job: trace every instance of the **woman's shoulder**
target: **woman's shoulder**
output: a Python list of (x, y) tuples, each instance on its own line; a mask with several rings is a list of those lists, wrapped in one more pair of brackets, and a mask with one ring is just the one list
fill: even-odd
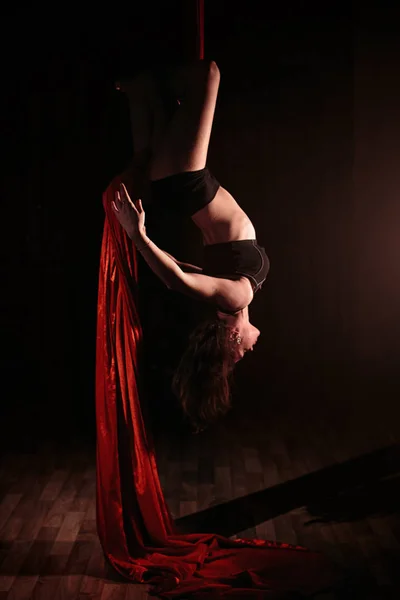
[(250, 280), (246, 277), (242, 277), (239, 279), (232, 280), (218, 277), (217, 282), (216, 300), (220, 308), (229, 312), (235, 312), (240, 310), (249, 305), (253, 299), (254, 293)]
[(196, 273), (187, 273), (179, 269), (180, 273), (171, 289), (185, 294), (193, 298), (205, 301), (224, 310), (233, 311), (239, 310), (248, 305), (253, 300), (253, 290), (250, 282), (245, 276), (234, 280)]

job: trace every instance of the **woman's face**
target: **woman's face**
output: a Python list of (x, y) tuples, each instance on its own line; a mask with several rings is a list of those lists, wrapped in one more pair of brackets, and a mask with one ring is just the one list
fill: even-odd
[[(249, 323), (246, 327), (235, 329), (234, 341), (235, 345), (235, 362), (237, 362), (243, 358), (247, 352), (253, 351), (255, 345), (257, 342), (260, 335), (260, 331), (254, 326)], [(237, 342), (240, 338), (240, 343)]]

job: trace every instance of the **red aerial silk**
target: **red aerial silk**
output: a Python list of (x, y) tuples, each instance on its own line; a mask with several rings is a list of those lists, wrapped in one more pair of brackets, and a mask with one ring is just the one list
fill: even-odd
[(196, 27), (197, 35), (196, 40), (197, 44), (196, 53), (198, 59), (203, 60), (204, 58), (204, 0), (196, 0), (196, 19), (197, 29)]
[(103, 195), (103, 203), (106, 215), (101, 252), (98, 300), (96, 384), (97, 458), (97, 530), (106, 559), (118, 573), (130, 581), (154, 584), (151, 594), (164, 598), (251, 598), (275, 600), (292, 597), (293, 591), (306, 596), (329, 587), (336, 577), (336, 568), (321, 555), (302, 547), (256, 539), (234, 540), (210, 533), (178, 534), (164, 498), (158, 475), (153, 440), (140, 393), (140, 355), (142, 336), (137, 299), (138, 274), (136, 250), (113, 214), (111, 203), (121, 179), (131, 191), (132, 179), (129, 171), (114, 179)]

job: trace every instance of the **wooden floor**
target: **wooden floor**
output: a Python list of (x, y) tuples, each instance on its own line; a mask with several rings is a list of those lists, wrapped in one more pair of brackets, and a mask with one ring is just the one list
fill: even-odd
[[(165, 430), (155, 434), (160, 477), (168, 504), (182, 531), (217, 531), (227, 536), (258, 537), (304, 545), (327, 554), (344, 568), (347, 584), (329, 598), (376, 600), (400, 597), (400, 471), (399, 424), (391, 413), (380, 419), (366, 405), (362, 420), (353, 407), (335, 412), (335, 402), (327, 398), (307, 414), (300, 403), (287, 407), (281, 401), (263, 413), (246, 418), (239, 406), (216, 427), (197, 436)], [(0, 600), (97, 598), (102, 599), (145, 599), (148, 586), (124, 582), (105, 565), (96, 532), (95, 509), (95, 447), (93, 443), (73, 440), (67, 446), (37, 439), (34, 447), (6, 452), (0, 474)]]

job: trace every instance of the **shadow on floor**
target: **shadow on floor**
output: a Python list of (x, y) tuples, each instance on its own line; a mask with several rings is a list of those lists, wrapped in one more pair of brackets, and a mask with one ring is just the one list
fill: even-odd
[(316, 518), (309, 522), (332, 520), (360, 519), (372, 515), (382, 515), (391, 514), (399, 510), (400, 502), (400, 445), (394, 445), (324, 469), (272, 487), (207, 509), (175, 520), (178, 532), (215, 532), (228, 537), (278, 516), (304, 506)]
[(380, 516), (398, 513), (400, 514), (400, 474), (393, 474), (386, 477), (381, 480), (368, 482), (359, 484), (346, 489), (339, 490), (335, 493), (317, 502), (308, 504), (307, 510), (314, 518), (304, 524), (309, 525), (316, 523), (339, 522), (349, 522), (372, 516)]

